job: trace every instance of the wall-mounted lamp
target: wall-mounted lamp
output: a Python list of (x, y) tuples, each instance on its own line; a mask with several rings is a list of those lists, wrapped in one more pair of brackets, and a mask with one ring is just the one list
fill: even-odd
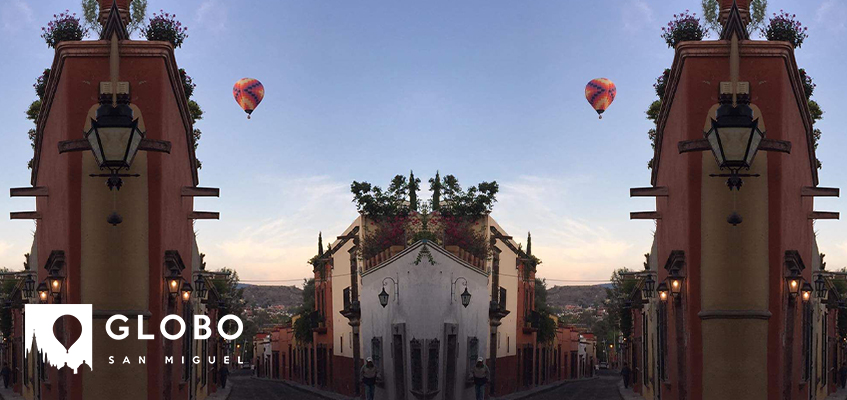
[(399, 288), (398, 281), (391, 277), (385, 277), (383, 280), (383, 287), (381, 292), (378, 296), (380, 304), (385, 308), (388, 304), (389, 299), (389, 295), (385, 288), (387, 285), (388, 281), (391, 281), (393, 284), (395, 295), (395, 302), (399, 303)]
[(462, 277), (457, 277), (451, 284), (451, 305), (455, 296), (455, 289), (459, 280), (463, 281), (464, 287), (465, 287), (464, 292), (460, 295), (462, 304), (466, 309), (469, 304), (471, 299), (471, 295), (468, 290), (468, 282), (466, 278)]
[(651, 274), (644, 279), (644, 283), (642, 289), (642, 297), (646, 299), (652, 298), (654, 295), (655, 285), (655, 281)]
[(40, 303), (44, 304), (47, 303), (49, 293), (49, 289), (46, 283), (42, 282), (38, 285), (37, 290), (38, 294)]
[(183, 300), (183, 301), (187, 302), (190, 300), (193, 289), (190, 283), (186, 282), (182, 284), (181, 292), (181, 296)]
[(818, 274), (815, 280), (815, 289), (817, 297), (824, 300), (827, 296), (828, 292), (826, 281), (823, 274)]
[(657, 288), (657, 292), (660, 300), (663, 301), (667, 301), (668, 297), (669, 297), (668, 288), (667, 284), (665, 282), (661, 282), (658, 286)]
[(804, 302), (810, 300), (812, 295), (813, 289), (811, 284), (807, 282), (805, 282), (802, 287), (801, 290), (801, 297)]
[(23, 289), (24, 295), (26, 299), (32, 298), (35, 290), (35, 280), (32, 273), (28, 273), (24, 280)]
[(197, 274), (194, 284), (198, 299), (202, 300), (206, 299), (207, 293), (208, 291), (205, 278), (202, 274)]

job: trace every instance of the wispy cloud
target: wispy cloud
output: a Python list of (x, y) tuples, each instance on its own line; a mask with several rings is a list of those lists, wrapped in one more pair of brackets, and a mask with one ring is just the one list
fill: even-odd
[(584, 177), (557, 179), (532, 176), (523, 176), (515, 181), (502, 183), (500, 198), (494, 217), (514, 238), (524, 238), (527, 230), (531, 230), (533, 234), (533, 253), (544, 261), (539, 274), (547, 278), (574, 280), (579, 279), (607, 279), (613, 269), (638, 261), (640, 249), (635, 249), (633, 244), (600, 222), (587, 220), (579, 216), (579, 208), (569, 208), (566, 199), (573, 196), (575, 189), (584, 184), (588, 178)]
[(6, 0), (0, 8), (0, 25), (4, 31), (16, 31), (24, 28), (31, 24), (34, 21), (33, 12), (30, 6), (24, 0)]
[(195, 18), (198, 28), (216, 31), (222, 30), (226, 28), (228, 17), (227, 19), (228, 14), (225, 5), (219, 0), (204, 0), (197, 10)]
[(647, 2), (643, 0), (629, 0), (625, 4), (621, 9), (622, 26), (628, 31), (638, 31), (649, 27), (653, 27), (655, 19), (653, 10)]
[(231, 235), (227, 235), (210, 248), (204, 248), (212, 268), (225, 266), (236, 267), (242, 279), (298, 279), (309, 275), (311, 271), (306, 261), (316, 253), (316, 235), (321, 230), (328, 234), (326, 243), (330, 243), (333, 235), (340, 233), (356, 216), (355, 208), (350, 204), (349, 184), (334, 181), (325, 176), (285, 179), (267, 176), (260, 178), (260, 184), (267, 188), (265, 195), (275, 199), (276, 215), (257, 221), (244, 221), (244, 228)]
[(847, 23), (845, 23), (845, 18), (847, 18), (847, 6), (840, 0), (826, 0), (821, 4), (816, 13), (816, 22), (818, 26), (831, 32), (843, 32), (847, 27)]

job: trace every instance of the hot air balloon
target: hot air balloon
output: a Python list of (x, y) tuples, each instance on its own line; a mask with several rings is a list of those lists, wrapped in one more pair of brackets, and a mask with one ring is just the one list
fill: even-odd
[(243, 78), (236, 82), (233, 88), (233, 95), (236, 101), (243, 110), (248, 114), (247, 118), (250, 119), (252, 113), (262, 100), (264, 95), (264, 87), (258, 80), (251, 78)]
[(585, 97), (598, 114), (600, 119), (602, 119), (602, 114), (611, 104), (614, 100), (616, 95), (616, 88), (613, 82), (606, 78), (598, 78), (590, 81), (585, 88)]

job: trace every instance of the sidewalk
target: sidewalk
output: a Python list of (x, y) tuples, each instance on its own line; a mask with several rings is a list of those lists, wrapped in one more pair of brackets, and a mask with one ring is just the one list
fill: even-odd
[(625, 388), (623, 383), (621, 380), (618, 384), (618, 389), (622, 400), (645, 400), (640, 395), (636, 393), (630, 388)]
[(228, 386), (224, 389), (219, 388), (216, 392), (206, 398), (208, 400), (226, 400), (229, 396), (233, 386), (232, 382), (228, 380)]
[(599, 376), (594, 376), (592, 377), (558, 381), (550, 384), (535, 387), (528, 390), (516, 392), (502, 397), (490, 397), (490, 400), (517, 400), (528, 399), (540, 394), (550, 391), (570, 383), (590, 380), (595, 379), (599, 379)]
[(14, 392), (11, 388), (4, 388), (1, 384), (0, 386), (0, 399), (5, 400), (23, 400), (23, 397), (15, 393)]
[(323, 390), (310, 386), (286, 380), (263, 378), (252, 376), (251, 379), (264, 380), (283, 384), (300, 391), (305, 392), (324, 399), (331, 400), (353, 400), (357, 398), (344, 396), (333, 392)]
[(840, 386), (836, 392), (829, 395), (826, 399), (827, 400), (843, 400), (847, 399), (847, 389), (841, 389)]

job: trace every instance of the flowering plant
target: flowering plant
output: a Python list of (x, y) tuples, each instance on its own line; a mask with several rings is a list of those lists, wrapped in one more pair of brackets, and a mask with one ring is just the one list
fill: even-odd
[(780, 9), (780, 14), (774, 13), (768, 24), (760, 31), (769, 41), (786, 41), (792, 44), (793, 48), (800, 48), (803, 42), (808, 36), (806, 33), (808, 27), (803, 27), (801, 23), (795, 19), (797, 14), (789, 14)]
[(375, 256), (393, 245), (406, 245), (406, 229), (409, 218), (399, 214), (398, 216), (378, 218), (371, 222), (374, 226), (373, 232), (365, 235), (362, 241), (362, 246), (361, 251), (363, 259), (368, 259)]
[(443, 227), (444, 246), (454, 245), (481, 259), (488, 259), (491, 251), (488, 241), (479, 221), (468, 218), (443, 215), (440, 221)]
[(194, 89), (195, 89), (197, 84), (193, 83), (193, 79), (189, 76), (183, 68), (180, 68), (179, 71), (180, 77), (181, 77), (184, 90), (186, 97), (190, 99), (193, 94)]
[(678, 14), (674, 14), (674, 19), (668, 22), (667, 26), (662, 28), (663, 33), (661, 36), (665, 40), (669, 47), (674, 47), (681, 42), (686, 41), (701, 41), (706, 34), (707, 29), (700, 24), (700, 20), (696, 17), (696, 13), (690, 14), (688, 9), (684, 13)]
[(807, 99), (808, 100), (812, 95), (816, 86), (813, 82), (812, 78), (809, 76), (803, 68), (800, 68), (799, 71), (804, 88), (804, 93)]
[(53, 15), (53, 20), (50, 21), (46, 27), (42, 27), (42, 33), (41, 37), (46, 41), (48, 47), (53, 48), (61, 42), (66, 41), (77, 41), (88, 35), (88, 30), (81, 25), (79, 17), (76, 17), (76, 13), (70, 14), (68, 9), (62, 13)]
[(188, 37), (187, 28), (182, 26), (181, 22), (178, 21), (175, 14), (164, 13), (161, 9), (159, 14), (153, 12), (153, 18), (150, 20), (148, 25), (141, 30), (148, 40), (163, 41), (167, 41), (172, 43), (174, 47), (180, 47), (184, 40)]
[(38, 77), (36, 82), (33, 86), (36, 92), (37, 96), (41, 99), (43, 99), (45, 93), (47, 81), (51, 70), (49, 69), (45, 69), (42, 75)]
[(664, 98), (665, 88), (666, 90), (667, 81), (669, 77), (670, 69), (666, 68), (660, 76), (656, 80), (653, 86), (656, 92), (660, 99)]

